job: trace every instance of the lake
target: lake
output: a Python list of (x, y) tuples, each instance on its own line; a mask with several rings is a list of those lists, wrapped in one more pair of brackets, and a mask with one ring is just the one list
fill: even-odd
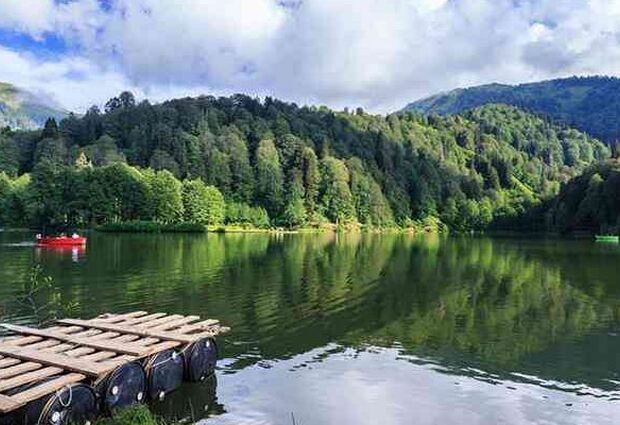
[[(149, 311), (199, 315), (219, 319), (233, 330), (218, 340), (221, 354), (216, 378), (202, 385), (187, 385), (151, 409), (168, 418), (192, 418), (201, 424), (532, 424), (618, 424), (620, 417), (620, 246), (578, 240), (339, 234), (307, 235), (236, 234), (182, 235), (116, 235), (92, 233), (85, 251), (51, 251), (33, 247), (27, 233), (0, 232), (0, 295), (3, 321), (31, 324), (42, 321), (71, 307), (74, 316), (89, 318), (101, 312)], [(36, 263), (53, 279), (54, 288), (39, 294), (37, 309), (14, 302)]]

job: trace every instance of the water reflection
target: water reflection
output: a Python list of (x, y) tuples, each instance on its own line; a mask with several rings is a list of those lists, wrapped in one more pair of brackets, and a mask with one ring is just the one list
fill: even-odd
[[(282, 367), (318, 350), (314, 362), (290, 369), (301, 375), (313, 368), (329, 372), (332, 360), (351, 350), (365, 359), (378, 355), (372, 367), (389, 367), (401, 373), (418, 369), (486, 384), (532, 387), (593, 396), (610, 402), (618, 398), (620, 364), (618, 331), (620, 320), (619, 250), (582, 241), (413, 237), (401, 235), (160, 235), (91, 235), (87, 252), (70, 255), (7, 245), (19, 241), (20, 235), (0, 235), (0, 296), (8, 297), (33, 262), (40, 262), (57, 283), (63, 298), (79, 302), (79, 315), (88, 316), (106, 311), (153, 310), (218, 317), (234, 330), (221, 344), (226, 361), (220, 373), (225, 398), (214, 414), (243, 405), (230, 392), (227, 384), (252, 374), (277, 381), (292, 379)], [(395, 373), (392, 391), (412, 383)], [(359, 362), (350, 368), (357, 373), (368, 364)], [(28, 313), (21, 311), (12, 315), (28, 321)], [(391, 356), (372, 353), (386, 348)], [(258, 396), (252, 386), (249, 397)], [(263, 389), (273, 396), (275, 388)]]

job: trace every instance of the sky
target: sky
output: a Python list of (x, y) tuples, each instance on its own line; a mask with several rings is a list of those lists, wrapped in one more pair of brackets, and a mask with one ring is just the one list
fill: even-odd
[(379, 113), (397, 110), (412, 100), (450, 89), (494, 82), (519, 83), (575, 75), (620, 75), (620, 0), (74, 0), (0, 0), (0, 80), (49, 96), (69, 110), (80, 112), (125, 90), (132, 90), (138, 97), (158, 101), (174, 97), (203, 94), (226, 95), (238, 92), (260, 97), (271, 96), (301, 104), (319, 104), (338, 109), (357, 106)]

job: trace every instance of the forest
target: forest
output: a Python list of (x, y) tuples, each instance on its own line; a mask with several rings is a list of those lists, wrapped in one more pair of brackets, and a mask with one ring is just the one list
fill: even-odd
[(40, 131), (16, 131), (6, 128), (0, 135), (0, 226), (38, 226), (64, 223), (84, 227), (143, 219), (163, 223), (248, 224), (257, 227), (277, 227), (295, 228), (328, 224), (373, 227), (445, 226), (456, 231), (480, 229), (515, 218), (555, 197), (565, 182), (577, 176), (593, 164), (611, 157), (610, 148), (581, 132), (505, 105), (487, 105), (452, 116), (426, 116), (413, 112), (384, 115), (371, 115), (361, 109), (336, 111), (324, 107), (300, 106), (267, 97), (263, 101), (243, 95), (224, 97), (205, 96), (172, 100), (159, 104), (137, 102), (131, 93), (125, 92), (107, 102), (103, 111), (93, 106), (82, 116), (71, 115), (58, 123), (50, 118)]

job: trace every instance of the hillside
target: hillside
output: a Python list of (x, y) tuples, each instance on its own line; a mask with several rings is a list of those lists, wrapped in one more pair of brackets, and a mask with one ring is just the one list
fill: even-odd
[(10, 127), (14, 129), (31, 130), (42, 127), (47, 118), (52, 117), (59, 120), (67, 116), (67, 112), (49, 100), (18, 88), (9, 84), (0, 82), (0, 128), (6, 127)]
[[(439, 219), (455, 230), (484, 228), (497, 217), (511, 217), (557, 194), (561, 183), (579, 174), (592, 163), (610, 156), (608, 147), (578, 131), (560, 127), (510, 106), (489, 105), (453, 117), (425, 117), (416, 113), (394, 114), (387, 116), (370, 115), (359, 109), (354, 113), (332, 111), (324, 107), (301, 107), (269, 98), (262, 101), (241, 95), (218, 98), (208, 96), (173, 100), (161, 104), (137, 103), (129, 92), (108, 102), (105, 113), (93, 108), (81, 118), (71, 116), (57, 125), (51, 120), (42, 131), (9, 133), (0, 138), (0, 168), (13, 178), (31, 172), (31, 180), (18, 179), (4, 185), (29, 192), (12, 198), (18, 205), (21, 199), (31, 199), (23, 208), (13, 205), (11, 211), (23, 211), (14, 220), (70, 220), (83, 224), (136, 219), (181, 220), (187, 212), (181, 204), (181, 180), (199, 178), (222, 194), (228, 207), (226, 221), (243, 221), (243, 214), (258, 217), (260, 222), (291, 227), (323, 222), (360, 223), (371, 226), (408, 225), (412, 219), (432, 223)], [(115, 167), (119, 162), (125, 162), (141, 170)], [(165, 192), (170, 196), (165, 202), (155, 200)], [(165, 176), (148, 170), (169, 170)], [(179, 206), (171, 212), (168, 205)]]
[(493, 84), (454, 90), (414, 102), (406, 106), (403, 110), (420, 112), (426, 114), (436, 113), (442, 115), (453, 114), (489, 103), (501, 103), (516, 106), (534, 113), (546, 115), (556, 122), (570, 126), (585, 132), (610, 144), (620, 140), (620, 79), (608, 77), (574, 77), (513, 86), (509, 85)]

